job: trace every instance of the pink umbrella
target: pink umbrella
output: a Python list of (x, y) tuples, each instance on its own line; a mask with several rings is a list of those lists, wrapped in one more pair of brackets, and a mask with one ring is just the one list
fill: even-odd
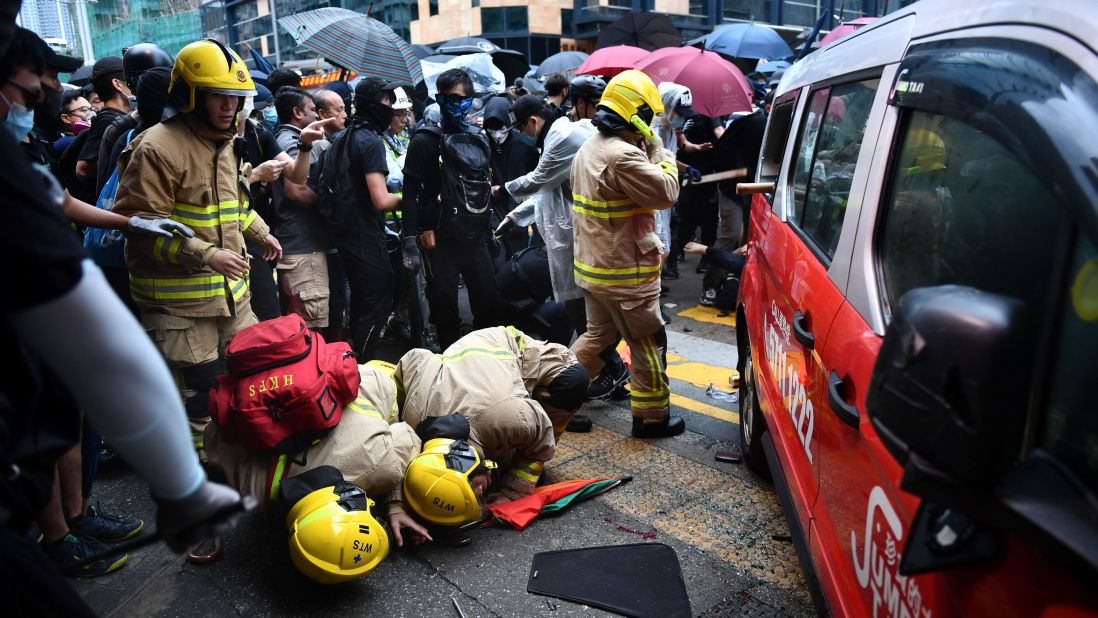
[(608, 77), (612, 77), (625, 70), (632, 69), (637, 61), (646, 56), (650, 53), (642, 48), (626, 45), (617, 45), (598, 49), (593, 52), (587, 60), (576, 70), (576, 74), (598, 75)]
[(657, 49), (637, 62), (634, 68), (642, 71), (651, 77), (655, 83), (670, 82), (684, 86), (691, 90), (694, 108), (703, 115), (714, 117), (741, 111), (751, 111), (753, 101), (752, 88), (740, 70), (716, 53), (691, 47)]
[(861, 17), (856, 19), (843, 23), (833, 29), (818, 42), (817, 46), (821, 48), (837, 40), (880, 18), (878, 17)]

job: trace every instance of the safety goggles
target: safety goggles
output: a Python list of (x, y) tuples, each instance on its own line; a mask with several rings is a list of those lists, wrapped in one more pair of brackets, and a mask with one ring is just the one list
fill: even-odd
[(497, 467), (494, 461), (482, 460), (476, 450), (466, 440), (457, 440), (451, 443), (449, 452), (444, 457), (447, 468), (458, 472), (467, 477), (485, 470), (492, 470)]

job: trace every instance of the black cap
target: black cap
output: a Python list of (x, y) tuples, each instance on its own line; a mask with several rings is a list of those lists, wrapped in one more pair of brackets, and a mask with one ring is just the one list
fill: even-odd
[(383, 92), (390, 92), (403, 86), (400, 82), (389, 82), (381, 78), (375, 77), (369, 77), (361, 80), (355, 87), (355, 92), (356, 106), (358, 100), (368, 101), (376, 101), (379, 94)]
[(512, 127), (518, 126), (526, 123), (527, 120), (542, 110), (547, 105), (541, 97), (531, 94), (520, 96), (511, 106), (508, 112)]
[(83, 59), (58, 54), (40, 37), (35, 33), (28, 31), (32, 34), (40, 48), (47, 67), (65, 73), (70, 73), (84, 65)]
[(114, 56), (108, 56), (99, 59), (94, 63), (90, 80), (95, 83), (100, 77), (114, 75), (124, 73), (123, 62), (121, 58)]

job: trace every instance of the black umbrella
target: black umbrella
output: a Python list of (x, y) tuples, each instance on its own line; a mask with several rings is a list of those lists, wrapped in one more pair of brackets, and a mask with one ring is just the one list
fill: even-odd
[(616, 45), (630, 45), (650, 51), (666, 47), (682, 46), (683, 40), (680, 32), (666, 15), (643, 12), (630, 12), (600, 31), (596, 47), (600, 49)]
[(504, 49), (486, 39), (479, 37), (462, 37), (439, 45), (436, 49), (437, 54), (461, 55), (476, 53), (488, 53), (492, 55), (492, 61), (494, 65), (504, 72), (507, 84), (513, 83), (516, 78), (523, 77), (528, 72), (530, 67), (525, 55), (520, 52)]
[(418, 59), (422, 59), (434, 55), (435, 53), (434, 49), (429, 46), (420, 44), (411, 45), (413, 51)]
[(87, 85), (90, 81), (93, 65), (85, 65), (76, 69), (69, 77), (67, 83), (80, 87)]
[(535, 76), (540, 77), (544, 77), (556, 73), (574, 72), (589, 57), (587, 53), (576, 51), (563, 51), (548, 57), (538, 66)]

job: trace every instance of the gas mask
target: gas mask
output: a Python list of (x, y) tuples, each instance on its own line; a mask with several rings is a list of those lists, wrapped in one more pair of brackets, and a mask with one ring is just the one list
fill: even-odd
[(506, 141), (508, 137), (510, 132), (507, 128), (496, 130), (488, 130), (487, 132), (496, 143), (502, 145)]

